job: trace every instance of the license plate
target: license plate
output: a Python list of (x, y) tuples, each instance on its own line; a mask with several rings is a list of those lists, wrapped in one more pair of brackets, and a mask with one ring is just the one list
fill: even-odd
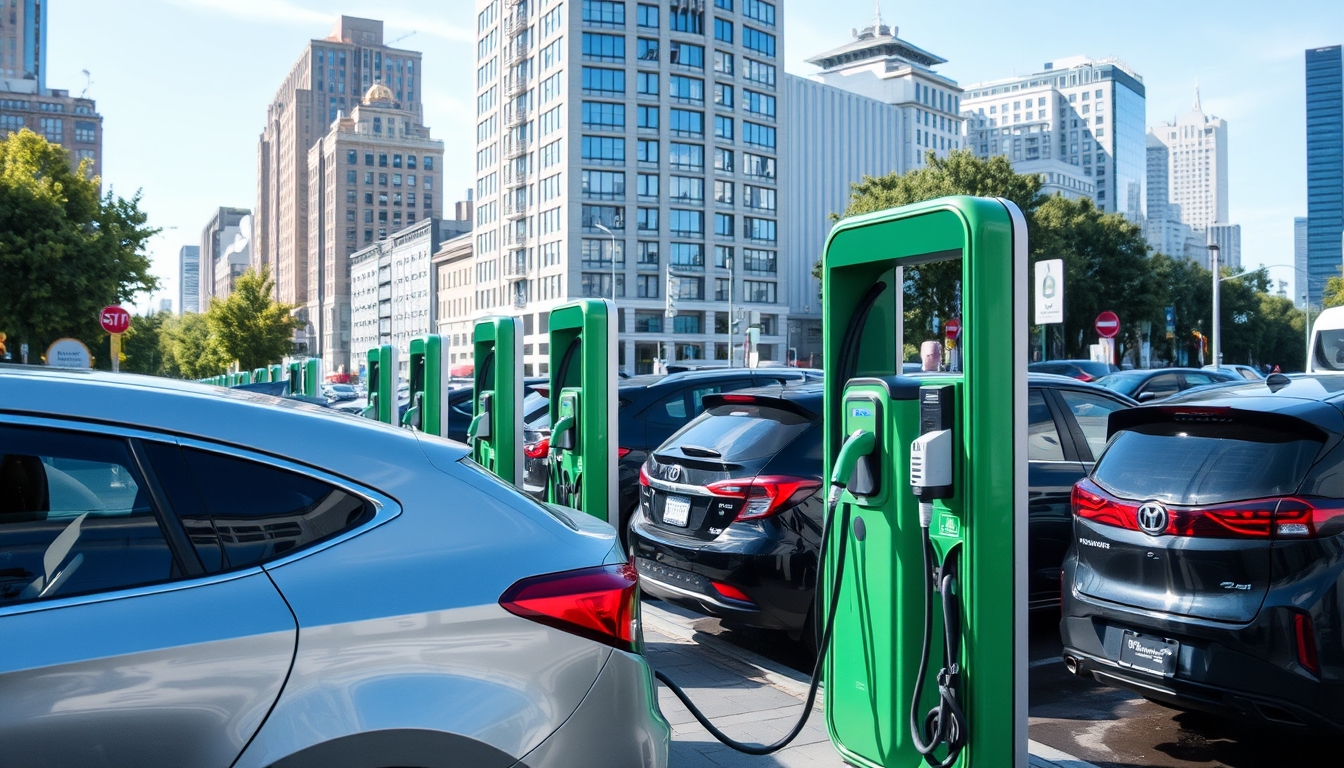
[(1175, 672), (1179, 646), (1178, 642), (1141, 634), (1126, 630), (1122, 636), (1122, 643), (1118, 660), (1121, 665), (1136, 670), (1166, 677), (1172, 677)]
[(680, 496), (668, 496), (665, 501), (663, 513), (663, 522), (667, 524), (686, 528), (691, 504), (688, 498)]

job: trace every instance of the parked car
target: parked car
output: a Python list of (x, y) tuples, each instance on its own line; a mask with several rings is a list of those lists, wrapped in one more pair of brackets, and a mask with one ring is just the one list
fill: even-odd
[(441, 765), (445, 754), (465, 765), (666, 766), (670, 730), (658, 711), (650, 669), (641, 653), (637, 580), (609, 525), (536, 503), (472, 464), (460, 444), (280, 399), (148, 377), (0, 365), (0, 636), (11, 638), (0, 673), (0, 731), (6, 767), (69, 765), (179, 765), (208, 766), (337, 765), (358, 754), (392, 765)]
[[(645, 592), (697, 611), (757, 627), (785, 630), (809, 642), (817, 550), (824, 520), (822, 386), (803, 384), (780, 389), (757, 389), (706, 397), (707, 410), (654, 451), (643, 464), (640, 479), (641, 502), (631, 521), (630, 544)], [(1060, 596), (1060, 567), (1071, 540), (1070, 491), (1105, 444), (1107, 419), (1112, 412), (1132, 407), (1133, 401), (1104, 389), (1064, 377), (1034, 374), (1029, 376), (1029, 593), (1032, 607), (1057, 607)]]
[[(467, 443), (467, 433), (474, 414), (474, 386), (470, 383), (456, 383), (450, 384), (448, 395), (449, 421), (449, 431), (447, 438), (462, 443)], [(526, 398), (536, 391), (538, 387), (545, 388), (549, 379), (534, 377), (524, 378), (525, 403), (523, 416), (525, 425), (529, 418), (536, 418), (536, 411), (528, 409)], [(403, 417), (410, 406), (409, 387), (399, 390), (399, 404), (398, 408), (399, 418)]]
[(330, 403), (357, 400), (360, 396), (353, 386), (347, 383), (330, 383), (321, 385), (321, 393)]
[(1112, 416), (1110, 443), (1089, 476), (1074, 490), (1074, 544), (1066, 560), (1062, 632), (1066, 662), (1071, 670), (1180, 708), (1212, 712), (1275, 724), (1344, 731), (1344, 607), (1338, 599), (1344, 587), (1344, 385), (1336, 374), (1274, 375), (1265, 380), (1202, 390)]
[(1086, 382), (1090, 382), (1121, 370), (1119, 366), (1111, 364), (1089, 360), (1051, 360), (1032, 363), (1028, 365), (1029, 372), (1043, 373), (1066, 376)]
[(1221, 371), (1186, 368), (1166, 368), (1162, 369), (1123, 371), (1104, 376), (1096, 380), (1096, 384), (1129, 397), (1140, 403), (1159, 401), (1195, 387), (1219, 383), (1243, 380), (1241, 376)]
[[(819, 370), (781, 367), (748, 369), (719, 367), (658, 376), (639, 376), (618, 380), (618, 531), (627, 543), (629, 518), (639, 502), (639, 469), (651, 449), (657, 446), (703, 411), (703, 398), (712, 394), (748, 388), (822, 379)], [(550, 423), (548, 410), (535, 412), (525, 423), (525, 464), (526, 488), (544, 500), (549, 477), (549, 447)]]
[(1204, 366), (1203, 370), (1216, 370), (1237, 376), (1244, 380), (1255, 381), (1263, 381), (1267, 376), (1259, 370), (1252, 366), (1239, 364), (1224, 364), (1223, 366), (1217, 367), (1210, 365)]

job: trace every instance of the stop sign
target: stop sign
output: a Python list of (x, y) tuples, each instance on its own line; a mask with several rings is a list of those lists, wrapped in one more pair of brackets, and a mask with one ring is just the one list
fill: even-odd
[(960, 335), (961, 327), (960, 319), (952, 318), (945, 323), (945, 333), (947, 338), (952, 339), (958, 339)]
[(108, 306), (103, 309), (99, 317), (101, 326), (108, 334), (123, 334), (130, 328), (131, 320), (129, 312), (120, 306)]
[(1112, 338), (1117, 337), (1120, 325), (1118, 316), (1113, 312), (1108, 310), (1099, 314), (1095, 321), (1095, 328), (1098, 334), (1103, 338)]

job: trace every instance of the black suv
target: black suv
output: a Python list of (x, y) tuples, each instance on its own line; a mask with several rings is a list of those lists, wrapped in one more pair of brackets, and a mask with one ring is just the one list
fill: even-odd
[[(645, 592), (702, 612), (754, 626), (790, 631), (811, 642), (813, 634), (806, 631), (813, 599), (817, 548), (824, 518), (822, 386), (808, 384), (746, 391), (707, 397), (708, 410), (654, 451), (643, 465), (640, 478), (641, 505), (631, 521), (630, 544)], [(1060, 566), (1072, 537), (1069, 501), (1073, 483), (1086, 474), (1094, 453), (1104, 445), (1109, 414), (1131, 407), (1134, 402), (1098, 387), (1065, 377), (1029, 374), (1029, 593), (1032, 607), (1057, 607), (1060, 597)]]
[[(822, 374), (818, 369), (776, 368), (725, 368), (693, 370), (661, 376), (654, 375), (638, 376), (618, 381), (618, 520), (614, 523), (623, 541), (627, 540), (629, 519), (639, 500), (639, 471), (649, 452), (703, 411), (705, 396), (749, 388), (821, 380)], [(544, 500), (549, 472), (549, 413), (542, 410), (525, 422), (526, 491)]]
[(1178, 707), (1240, 716), (1266, 722), (1344, 730), (1344, 453), (1344, 375), (1274, 375), (1265, 381), (1205, 389), (1111, 416), (1109, 443), (1089, 477), (1076, 485), (1073, 498), (1074, 543), (1064, 565), (1065, 591), (1061, 626), (1066, 664), (1073, 671)]

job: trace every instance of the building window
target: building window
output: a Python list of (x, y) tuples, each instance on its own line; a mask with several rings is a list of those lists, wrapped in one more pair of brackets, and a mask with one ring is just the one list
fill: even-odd
[(637, 231), (644, 233), (656, 233), (659, 229), (659, 209), (641, 207), (637, 209)]
[(593, 67), (584, 66), (582, 72), (582, 87), (584, 92), (596, 95), (615, 94), (625, 94), (625, 74), (624, 70)]
[(670, 244), (670, 255), (669, 264), (674, 267), (689, 268), (700, 270), (704, 268), (704, 245), (699, 243), (674, 243)]
[(694, 78), (677, 75), (671, 75), (669, 79), (669, 95), (674, 102), (682, 103), (703, 104), (704, 100), (704, 81), (698, 78)]
[(637, 38), (637, 59), (641, 61), (659, 61), (659, 43), (658, 39), (641, 38)]
[(715, 245), (715, 268), (728, 269), (733, 269), (733, 260), (734, 248), (730, 246)]
[(744, 217), (744, 237), (753, 240), (775, 242), (777, 238), (777, 225), (775, 220), (750, 217)]
[(775, 6), (772, 4), (763, 0), (743, 0), (742, 13), (748, 18), (755, 20), (772, 27), (776, 25), (775, 16)]
[(640, 4), (637, 7), (637, 26), (642, 27), (655, 29), (659, 27), (659, 10), (656, 5)]
[(672, 209), (669, 213), (669, 231), (673, 236), (682, 237), (695, 237), (704, 235), (704, 211)]
[(609, 238), (584, 238), (581, 243), (581, 253), (582, 265), (586, 268), (605, 268), (610, 269), (612, 265), (613, 253), (615, 254), (615, 263), (621, 266), (625, 265), (624, 250), (624, 241), (619, 239), (613, 240)]
[(733, 54), (721, 51), (714, 51), (714, 71), (718, 73), (730, 76), (734, 74), (734, 59)]
[(608, 34), (584, 32), (582, 36), (582, 54), (586, 59), (596, 61), (623, 62), (625, 59), (624, 36)]
[(415, 170), (417, 167), (417, 157), (414, 155), (406, 155), (406, 168), (410, 170)]
[(748, 176), (770, 179), (775, 178), (775, 159), (750, 153), (744, 153), (744, 173)]
[(772, 118), (776, 117), (776, 98), (770, 95), (744, 89), (744, 107), (746, 111)]
[(776, 49), (776, 40), (774, 35), (745, 26), (742, 31), (742, 44), (744, 48), (758, 52), (767, 57), (774, 57)]
[(675, 290), (675, 298), (687, 300), (704, 300), (704, 278), (700, 277), (687, 278), (683, 277), (670, 277), (671, 289)]
[(63, 123), (63, 119), (59, 118), (48, 118), (44, 117), (40, 119), (40, 131), (47, 140), (52, 143), (64, 144)]
[(637, 94), (643, 96), (651, 96), (655, 97), (659, 95), (659, 77), (658, 73), (640, 72), (637, 75)]
[(392, 167), (398, 169), (402, 168), (402, 155), (398, 154), (394, 154), (392, 159), (393, 159)]
[(642, 140), (637, 140), (637, 161), (642, 164), (647, 164), (652, 166), (656, 166), (660, 163), (659, 142), (656, 140)]
[(639, 241), (637, 245), (637, 266), (641, 267), (658, 266), (659, 262), (659, 243), (656, 241)]
[(663, 326), (663, 317), (662, 313), (654, 311), (646, 311), (636, 310), (635, 315), (635, 332), (642, 333), (661, 333)]
[(616, 275), (616, 290), (614, 295), (612, 291), (612, 275), (608, 273), (593, 273), (583, 272), (581, 276), (581, 295), (585, 298), (602, 298), (623, 297), (625, 293), (624, 288), (624, 275)]
[(704, 145), (690, 144), (675, 142), (670, 142), (669, 163), (673, 168), (681, 170), (704, 170)]
[(637, 298), (660, 298), (660, 290), (661, 276), (655, 275), (640, 275), (636, 276)]
[(584, 101), (582, 105), (582, 119), (585, 127), (597, 130), (623, 131), (625, 127), (625, 105), (612, 103)]
[(695, 177), (671, 176), (669, 187), (670, 198), (675, 202), (684, 204), (693, 203), (703, 203), (704, 197), (704, 179)]
[(715, 19), (715, 29), (714, 36), (716, 40), (730, 44), (732, 44), (734, 38), (732, 22), (722, 19)]
[(659, 128), (659, 108), (655, 106), (637, 106), (637, 127), (641, 129), (656, 130)]
[(584, 195), (593, 198), (615, 199), (625, 197), (625, 176), (624, 172), (582, 170), (582, 191)]
[(714, 87), (714, 104), (728, 108), (734, 107), (733, 88), (731, 85), (716, 83)]
[(777, 291), (777, 283), (770, 281), (761, 281), (745, 280), (743, 284), (744, 288), (744, 301), (751, 303), (776, 303)]
[(744, 143), (772, 149), (776, 148), (776, 129), (770, 126), (744, 121), (743, 135)]
[(718, 236), (731, 238), (734, 234), (733, 227), (733, 215), (729, 214), (715, 213), (715, 234)]
[(625, 162), (625, 142), (623, 138), (618, 138), (583, 136), (581, 147), (582, 159), (588, 161), (621, 163)]
[(744, 270), (749, 273), (773, 275), (777, 273), (777, 257), (775, 251), (752, 249), (744, 249), (743, 254), (744, 258), (743, 263)]
[(423, 170), (430, 171), (434, 170), (434, 158), (431, 156), (425, 156), (423, 164)]
[(694, 3), (674, 3), (669, 10), (669, 28), (673, 31), (694, 34), (703, 34), (703, 23), (704, 19), (703, 10), (695, 10), (704, 6)]
[(357, 172), (353, 170), (348, 170), (346, 176), (346, 180), (348, 184), (355, 184), (357, 180), (356, 179)]
[(719, 116), (715, 116), (715, 137), (730, 141), (734, 139), (734, 122), (731, 117)]
[(773, 211), (777, 209), (777, 190), (770, 188), (748, 185), (744, 185), (744, 206), (753, 209)]
[(585, 24), (608, 27), (621, 28), (625, 27), (625, 3), (608, 0), (583, 0), (582, 7), (582, 19)]
[(670, 45), (670, 63), (684, 67), (704, 70), (704, 46), (672, 41)]
[[(733, 150), (715, 148), (715, 162), (714, 167), (716, 171), (727, 173), (732, 173), (734, 169), (734, 154)], [(731, 198), (731, 184), (729, 186)], [(727, 201), (731, 203), (731, 199)]]
[(722, 205), (733, 205), (734, 201), (734, 182), (714, 181), (715, 199), (715, 203)]
[(673, 332), (679, 334), (698, 334), (702, 332), (701, 313), (691, 313), (689, 314), (679, 314), (673, 321)]

